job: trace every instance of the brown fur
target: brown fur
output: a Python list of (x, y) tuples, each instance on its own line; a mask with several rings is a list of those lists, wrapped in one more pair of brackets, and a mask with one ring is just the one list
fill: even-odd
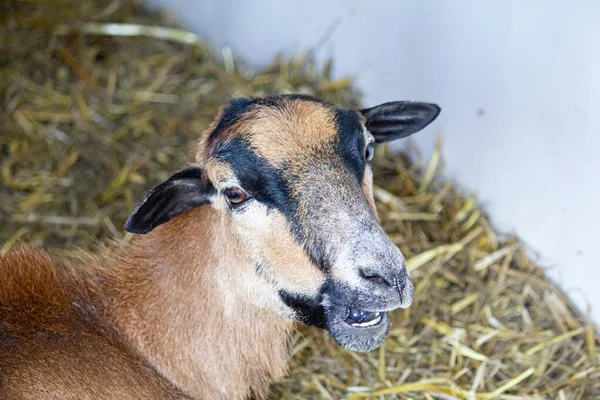
[(57, 266), (44, 251), (21, 247), (0, 258), (0, 269), (2, 276), (0, 283), (0, 399), (74, 399), (121, 398), (182, 398), (177, 390), (159, 376), (141, 359), (127, 349), (117, 333), (101, 316), (104, 311), (104, 303), (93, 299), (98, 296), (97, 273), (94, 269), (83, 271), (72, 265)]
[[(249, 134), (251, 142), (261, 156), (274, 166), (279, 166), (283, 161), (287, 162), (304, 163), (312, 157), (323, 154), (324, 147), (332, 147), (338, 132), (335, 124), (333, 111), (313, 102), (303, 101), (294, 101), (296, 102), (284, 103), (280, 108), (259, 108), (248, 114), (245, 119), (236, 126), (236, 130)], [(285, 136), (281, 132), (286, 132)]]
[[(319, 153), (323, 146), (332, 144), (337, 134), (333, 111), (317, 103), (310, 101), (295, 100), (297, 101), (284, 101), (277, 107), (256, 106), (248, 112), (236, 123), (219, 134), (217, 138), (209, 141), (211, 134), (218, 124), (216, 121), (204, 132), (195, 149), (195, 161), (201, 163), (206, 161), (213, 150), (234, 139), (243, 136), (249, 138), (253, 146), (257, 149), (258, 154), (275, 166), (284, 161), (297, 160)], [(218, 113), (217, 122), (223, 114), (222, 109)]]
[[(269, 381), (285, 374), (287, 359), (287, 339), (292, 327), (291, 322), (269, 311), (257, 309), (250, 301), (252, 294), (237, 278), (242, 261), (215, 262), (222, 252), (235, 253), (222, 248), (222, 238), (210, 237), (210, 222), (215, 223), (216, 217), (211, 210), (200, 208), (145, 236), (136, 238), (132, 244), (98, 259), (87, 258), (85, 264), (57, 266), (43, 251), (24, 248), (12, 251), (0, 259), (0, 268), (3, 278), (0, 282), (0, 392), (15, 398), (186, 398), (243, 398), (250, 392), (262, 397), (267, 393)], [(209, 222), (202, 232), (196, 222), (200, 219)], [(180, 237), (197, 237), (197, 241), (181, 241)], [(198, 259), (194, 254), (206, 254), (206, 258)]]
[[(270, 382), (286, 373), (288, 339), (294, 324), (273, 312), (277, 300), (267, 295), (265, 279), (310, 295), (323, 283), (323, 274), (310, 262), (301, 245), (296, 242), (283, 215), (274, 210), (264, 222), (269, 229), (253, 229), (252, 238), (235, 234), (233, 217), (211, 207), (200, 207), (152, 231), (97, 257), (83, 255), (76, 261), (54, 261), (43, 251), (20, 246), (0, 258), (0, 398), (21, 399), (179, 399), (183, 398), (240, 399), (252, 394), (265, 398)], [(247, 135), (260, 155), (274, 166), (285, 160), (295, 170), (307, 168), (306, 160), (315, 157), (333, 157), (333, 145), (337, 132), (332, 111), (313, 102), (294, 101), (277, 108), (255, 108), (220, 136), (214, 147), (241, 134)], [(223, 180), (232, 174), (230, 167), (211, 158), (208, 138), (222, 115), (222, 110), (215, 122), (203, 135), (191, 159), (205, 168), (212, 182)], [(318, 175), (326, 184), (343, 186), (335, 167)], [(369, 174), (363, 183), (362, 191), (375, 211)], [(261, 271), (255, 271), (255, 260), (264, 258), (269, 261)], [(295, 182), (297, 191), (314, 182)]]
[(375, 202), (373, 192), (373, 177), (372, 170), (368, 167), (365, 171), (365, 176), (362, 183), (362, 190), (364, 195), (368, 202), (371, 209), (378, 220), (379, 220), (378, 213)]

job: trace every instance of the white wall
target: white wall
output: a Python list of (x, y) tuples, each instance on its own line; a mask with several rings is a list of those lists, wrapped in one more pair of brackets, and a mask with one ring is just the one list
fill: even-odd
[(314, 45), (333, 24), (339, 25), (319, 53), (320, 57), (335, 56), (338, 76), (350, 74), (358, 76), (358, 84), (366, 93), (366, 106), (397, 99), (416, 99), (438, 102), (444, 110), (433, 126), (415, 137), (426, 157), (431, 153), (436, 132), (442, 132), (447, 174), (466, 188), (476, 191), (499, 229), (516, 233), (543, 256), (542, 262), (552, 268), (550, 274), (572, 297), (583, 310), (591, 303), (595, 321), (600, 323), (600, 264), (594, 247), (598, 246), (600, 223), (600, 24), (600, 1), (562, 1), (557, 0), (495, 1), (378, 0), (374, 1), (342, 0), (246, 1), (236, 0), (150, 0), (151, 4), (167, 7), (179, 13), (185, 23), (218, 46), (230, 45), (235, 53), (258, 65), (265, 64), (279, 50), (295, 51)]

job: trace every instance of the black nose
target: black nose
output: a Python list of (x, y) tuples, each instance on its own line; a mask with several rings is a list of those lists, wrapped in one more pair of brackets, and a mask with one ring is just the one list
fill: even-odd
[(362, 278), (381, 287), (385, 287), (393, 289), (397, 291), (402, 295), (406, 282), (406, 276), (405, 269), (403, 268), (399, 271), (394, 272), (388, 271), (378, 271), (371, 269), (361, 269), (360, 272)]

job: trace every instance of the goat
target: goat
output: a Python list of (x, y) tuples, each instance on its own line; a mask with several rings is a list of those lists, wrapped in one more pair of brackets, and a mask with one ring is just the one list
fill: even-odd
[(14, 399), (232, 399), (267, 396), (270, 382), (286, 374), (289, 339), (296, 321), (326, 329), (338, 344), (351, 351), (370, 351), (385, 341), (390, 325), (386, 312), (411, 305), (414, 290), (402, 254), (380, 227), (372, 191), (371, 161), (376, 144), (405, 137), (426, 127), (440, 112), (438, 105), (415, 102), (393, 102), (358, 111), (341, 109), (308, 96), (287, 95), (253, 99), (234, 99), (224, 106), (211, 126), (201, 136), (194, 149), (190, 165), (150, 191), (125, 224), (125, 229), (137, 234), (129, 244), (121, 243), (97, 255), (83, 253), (75, 260), (52, 259), (46, 252), (21, 245), (0, 258), (0, 397)]

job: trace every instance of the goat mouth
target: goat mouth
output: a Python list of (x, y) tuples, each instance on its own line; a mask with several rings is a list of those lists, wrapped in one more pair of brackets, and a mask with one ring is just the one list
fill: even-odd
[(390, 321), (387, 313), (382, 310), (377, 310), (369, 309), (366, 305), (365, 309), (359, 308), (353, 308), (347, 305), (333, 304), (325, 308), (325, 313), (327, 328), (331, 336), (336, 342), (347, 350), (354, 351), (364, 352), (373, 350), (383, 343), (389, 332), (390, 326)]
[(379, 312), (371, 312), (362, 310), (354, 309), (349, 309), (348, 314), (344, 322), (351, 326), (358, 328), (364, 328), (373, 327), (380, 324), (383, 319), (383, 313)]

